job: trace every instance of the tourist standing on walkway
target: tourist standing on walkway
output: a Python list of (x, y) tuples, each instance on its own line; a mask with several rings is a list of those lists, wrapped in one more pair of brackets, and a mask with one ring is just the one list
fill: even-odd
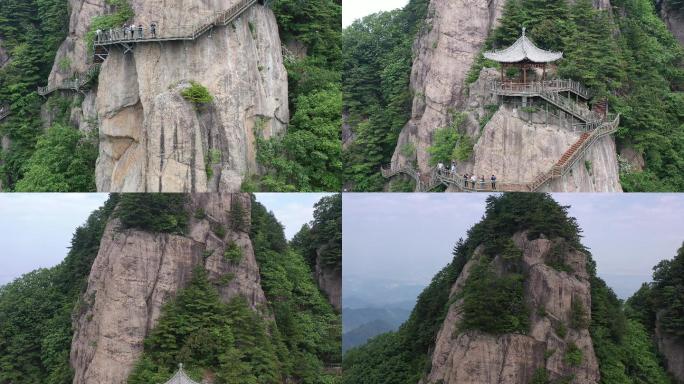
[(144, 38), (143, 37), (143, 26), (141, 23), (138, 28), (139, 36), (140, 39)]
[(150, 31), (151, 31), (152, 38), (156, 38), (156, 24), (154, 23), (152, 23), (150, 27)]
[(456, 174), (456, 166), (454, 162), (452, 162), (450, 172), (452, 176), (455, 176)]
[(490, 177), (492, 189), (495, 190), (496, 188), (496, 180), (497, 180), (496, 176), (492, 174), (491, 179)]
[(130, 31), (131, 39), (134, 39), (135, 29), (136, 29), (135, 24), (131, 24), (130, 27)]
[(485, 188), (485, 179), (484, 175), (481, 175), (480, 178), (479, 182), (480, 184), (480, 189), (484, 190)]
[(438, 172), (442, 172), (444, 168), (444, 164), (441, 162), (439, 162), (437, 166), (438, 170)]
[(464, 183), (464, 187), (467, 188), (468, 186), (469, 175), (466, 172), (463, 177)]
[(474, 173), (471, 177), (471, 182), (473, 190), (474, 189), (476, 189), (477, 178), (475, 174)]
[(98, 43), (99, 41), (100, 43), (102, 38), (101, 34), (102, 36), (102, 31), (101, 29), (97, 29), (96, 34)]

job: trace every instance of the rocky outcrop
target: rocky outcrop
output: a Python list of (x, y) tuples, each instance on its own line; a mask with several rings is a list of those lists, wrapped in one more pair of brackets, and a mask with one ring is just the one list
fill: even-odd
[[(118, 220), (114, 219), (108, 223), (101, 241), (100, 248), (89, 275), (88, 286), (75, 313), (74, 330), (70, 360), (75, 373), (74, 384), (123, 384), (143, 349), (143, 340), (158, 320), (163, 305), (188, 283), (196, 266), (206, 268), (210, 280), (216, 283), (222, 299), (227, 300), (238, 295), (245, 297), (254, 310), (266, 301), (260, 285), (260, 275), (248, 233), (234, 229), (228, 230), (224, 238), (219, 238), (212, 230), (217, 224), (230, 229), (230, 214), (235, 201), (239, 201), (247, 212), (251, 211), (249, 195), (209, 194), (193, 195), (188, 207), (190, 213), (202, 208), (206, 216), (200, 220), (192, 215), (187, 236), (153, 233), (130, 229), (120, 229)], [(244, 255), (237, 265), (223, 258), (223, 253), (229, 243), (236, 243)], [(226, 282), (226, 276), (233, 277)]]
[[(100, 152), (96, 168), (96, 182), (99, 191), (126, 192), (194, 192), (239, 190), (244, 177), (260, 172), (256, 163), (256, 133), (268, 138), (283, 133), (289, 120), (287, 79), (275, 17), (269, 8), (256, 4), (229, 26), (215, 28), (194, 41), (141, 44), (125, 55), (119, 48), (113, 48), (101, 69), (98, 84), (91, 98), (87, 96), (82, 106), (72, 112), (71, 120), (85, 131), (97, 125), (99, 129)], [(135, 24), (149, 25), (154, 21), (158, 26), (158, 34), (163, 35), (183, 25), (204, 24), (211, 13), (229, 9), (236, 0), (150, 1), (128, 0), (135, 12)], [(69, 36), (57, 54), (50, 81), (58, 81), (73, 72), (86, 71), (89, 56), (84, 37), (92, 18), (110, 11), (103, 1), (71, 0), (72, 12)], [(194, 81), (206, 87), (214, 100), (206, 107), (198, 109), (179, 94)], [(67, 72), (59, 63), (70, 63)]]
[(0, 38), (0, 69), (4, 67), (7, 62), (9, 61), (9, 56), (3, 46), (3, 41), (1, 37)]
[(656, 2), (660, 10), (660, 18), (664, 21), (668, 28), (671, 32), (682, 45), (684, 45), (684, 12), (671, 9), (668, 0), (660, 0)]
[(317, 257), (315, 269), (315, 278), (319, 287), (326, 295), (330, 304), (338, 311), (342, 310), (341, 306), (342, 282), (341, 270), (327, 267), (322, 264), (320, 255)]
[[(541, 114), (521, 113), (520, 108), (502, 106), (482, 128), (483, 120), (488, 113), (487, 109), (500, 103), (487, 87), (489, 81), (498, 79), (499, 73), (492, 69), (483, 69), (478, 80), (469, 86), (465, 85), (465, 78), (490, 31), (496, 26), (504, 2), (492, 1), (459, 1), (434, 1), (430, 4), (427, 33), (422, 34), (416, 44), (417, 58), (414, 62), (411, 80), (411, 86), (415, 93), (411, 119), (400, 134), (392, 161), (394, 168), (416, 163), (421, 173), (428, 174), (430, 170), (428, 148), (432, 143), (434, 132), (449, 125), (455, 112), (464, 111), (468, 114), (464, 130), (474, 142), (474, 154), (469, 160), (458, 165), (457, 173), (483, 175), (488, 179), (494, 173), (501, 182), (515, 184), (531, 183), (539, 174), (548, 171), (579, 138), (581, 133), (575, 132), (563, 124), (542, 118)], [(605, 137), (592, 146), (565, 176), (546, 184), (542, 191), (593, 192), (622, 192), (619, 180), (619, 170), (614, 138)], [(415, 157), (407, 158), (401, 150), (411, 143), (415, 149)], [(596, 8), (610, 9), (609, 0), (598, 0), (593, 3)]]
[(684, 383), (684, 341), (672, 335), (664, 333), (657, 320), (656, 324), (655, 337), (659, 352), (661, 353), (664, 358), (667, 371), (676, 379), (678, 383)]
[[(599, 381), (598, 363), (588, 329), (573, 329), (571, 320), (572, 306), (581, 305), (589, 319), (591, 304), (589, 276), (586, 269), (587, 256), (569, 247), (562, 255), (563, 262), (572, 269), (572, 273), (558, 271), (546, 264), (559, 245), (558, 239), (553, 241), (543, 238), (528, 241), (526, 232), (514, 235), (513, 241), (523, 252), (522, 266), (527, 276), (524, 291), (525, 302), (531, 310), (529, 334), (518, 334), (490, 335), (475, 331), (459, 332), (459, 322), (462, 317), (461, 305), (463, 301), (457, 297), (462, 291), (473, 268), (482, 256), (482, 247), (478, 248), (451, 289), (450, 296), (454, 301), (450, 306), (446, 317), (436, 339), (430, 373), (420, 382), (424, 383), (461, 384), (507, 384), (530, 383), (537, 370), (545, 370), (551, 380), (573, 377), (573, 383), (591, 384)], [(582, 352), (582, 361), (576, 366), (571, 366), (564, 357), (571, 343)], [(557, 331), (561, 325), (566, 328), (567, 334)], [(491, 264), (496, 265), (499, 261), (497, 256)]]
[(429, 6), (425, 29), (420, 35), (414, 46), (415, 59), (413, 63), (411, 77), (411, 88), (415, 94), (413, 102), (411, 118), (402, 131), (392, 161), (394, 166), (407, 164), (412, 160), (403, 157), (401, 149), (406, 142), (415, 143), (418, 165), (422, 171), (428, 171), (428, 159), (427, 148), (431, 142), (434, 131), (447, 125), (451, 109), (461, 107), (466, 99), (464, 80), (476, 56), (480, 52), (489, 33), (495, 26), (501, 14), (505, 0), (432, 0)]

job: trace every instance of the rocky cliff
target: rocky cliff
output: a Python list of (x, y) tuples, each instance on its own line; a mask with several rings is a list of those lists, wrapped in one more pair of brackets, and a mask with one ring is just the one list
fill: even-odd
[[(230, 214), (235, 200), (239, 200), (247, 213), (251, 204), (249, 195), (211, 194), (192, 195), (188, 208), (190, 212), (205, 210), (204, 218), (191, 217), (186, 236), (145, 232), (134, 229), (121, 229), (117, 218), (108, 223), (101, 241), (100, 248), (89, 275), (87, 288), (74, 315), (74, 337), (72, 343), (70, 361), (75, 373), (74, 384), (113, 384), (124, 383), (143, 349), (143, 341), (158, 319), (163, 305), (188, 283), (195, 267), (202, 266), (207, 270), (210, 280), (217, 282), (224, 276), (234, 276), (228, 284), (217, 284), (222, 299), (227, 301), (237, 295), (243, 296), (254, 310), (266, 301), (260, 282), (259, 270), (248, 233), (234, 229), (228, 230), (224, 237), (218, 237), (213, 230), (217, 224), (230, 229)], [(241, 248), (243, 256), (239, 264), (233, 264), (222, 256), (229, 243), (237, 244)], [(249, 216), (245, 227), (249, 228)]]
[[(589, 384), (599, 382), (599, 369), (590, 334), (586, 324), (578, 326), (572, 307), (583, 308), (585, 319), (590, 318), (591, 300), (589, 277), (586, 267), (587, 255), (568, 247), (559, 255), (557, 251), (560, 240), (550, 240), (543, 238), (529, 241), (525, 232), (514, 235), (513, 241), (522, 252), (522, 265), (526, 278), (524, 288), (524, 302), (531, 309), (529, 333), (525, 334), (490, 335), (475, 331), (460, 332), (459, 323), (462, 317), (462, 292), (475, 265), (483, 256), (483, 246), (479, 247), (462, 271), (450, 292), (450, 307), (437, 337), (432, 358), (431, 370), (421, 383), (466, 384), (511, 384), (531, 382), (536, 373), (544, 371), (552, 381), (564, 378), (572, 378), (567, 382)], [(566, 357), (570, 349), (577, 347), (581, 353), (580, 363), (573, 363)], [(492, 264), (499, 274), (504, 273), (501, 266), (503, 255), (494, 257)], [(561, 260), (567, 267), (567, 271), (560, 271), (548, 265)]]
[[(465, 131), (474, 141), (474, 155), (467, 161), (460, 164), (457, 172), (489, 176), (494, 173), (499, 180), (507, 183), (522, 184), (532, 182), (540, 173), (548, 171), (580, 137), (580, 132), (574, 132), (558, 122), (542, 120), (541, 116), (521, 115), (519, 108), (500, 107), (483, 128), (481, 124), (489, 106), (500, 104), (487, 88), (489, 81), (498, 79), (499, 73), (491, 69), (483, 69), (478, 80), (469, 86), (465, 82), (466, 76), (488, 35), (497, 24), (504, 1), (462, 1), (431, 1), (427, 22), (429, 26), (416, 42), (414, 48), (417, 55), (412, 68), (411, 87), (415, 94), (411, 118), (400, 134), (392, 161), (393, 168), (415, 162), (424, 175), (430, 171), (428, 147), (432, 144), (434, 132), (451, 124), (455, 111), (464, 111), (468, 114)], [(619, 181), (619, 172), (614, 138), (605, 137), (593, 145), (566, 176), (546, 184), (542, 190), (554, 191), (611, 192), (622, 191)], [(415, 157), (407, 158), (402, 150), (410, 142), (416, 148)], [(594, 2), (595, 7), (605, 9), (611, 5), (607, 0)]]
[(656, 322), (655, 337), (659, 352), (662, 354), (668, 372), (676, 379), (678, 383), (684, 383), (684, 342), (680, 339), (663, 331), (658, 321)]
[(438, 129), (447, 125), (451, 109), (463, 105), (465, 98), (465, 78), (475, 58), (482, 48), (489, 33), (495, 26), (501, 14), (505, 0), (432, 0), (429, 6), (426, 22), (427, 27), (414, 44), (415, 59), (413, 63), (410, 83), (415, 95), (412, 108), (411, 118), (400, 134), (398, 145), (392, 160), (393, 165), (403, 164), (409, 161), (400, 153), (403, 143), (410, 142), (415, 144), (418, 164), (421, 170), (426, 171), (428, 167), (427, 147), (431, 144), (432, 134)]
[(666, 0), (657, 0), (656, 3), (660, 10), (660, 16), (666, 24), (668, 28), (677, 39), (680, 43), (684, 45), (684, 13), (681, 11), (671, 9), (669, 2)]
[(338, 311), (342, 310), (341, 304), (342, 288), (342, 275), (340, 270), (336, 268), (331, 268), (324, 265), (321, 261), (321, 257), (319, 252), (316, 260), (315, 271), (315, 278), (319, 287), (327, 296), (329, 303)]
[[(72, 122), (85, 130), (97, 125), (99, 131), (100, 150), (96, 173), (98, 191), (194, 192), (238, 190), (244, 177), (259, 172), (256, 162), (255, 133), (268, 137), (283, 133), (289, 120), (287, 82), (287, 75), (283, 65), (281, 44), (274, 15), (267, 7), (256, 4), (229, 26), (215, 28), (193, 41), (173, 41), (135, 45), (131, 52), (124, 54), (120, 48), (113, 48), (101, 68), (97, 87), (87, 94), (80, 108), (72, 109)], [(237, 0), (187, 1), (152, 1), (128, 0), (136, 14), (134, 23), (146, 25), (156, 22), (159, 36), (175, 32), (177, 28), (206, 23), (212, 13), (229, 9)], [(103, 1), (70, 0), (71, 12), (69, 35), (58, 51), (49, 81), (52, 85), (73, 74), (85, 72), (91, 59), (85, 37), (93, 17), (114, 11)], [(206, 87), (213, 98), (213, 102), (198, 110), (179, 94), (194, 81)]]

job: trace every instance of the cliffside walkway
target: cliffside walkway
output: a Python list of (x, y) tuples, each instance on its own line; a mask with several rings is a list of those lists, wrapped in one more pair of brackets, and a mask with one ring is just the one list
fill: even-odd
[(0, 122), (10, 115), (11, 111), (11, 109), (9, 105), (5, 104), (1, 105), (0, 106)]
[(561, 95), (562, 91), (576, 94), (584, 99), (588, 99), (590, 95), (588, 91), (578, 83), (572, 80), (552, 80), (550, 81), (527, 83), (511, 83), (496, 81), (490, 82), (490, 90), (493, 94), (501, 96), (526, 97), (539, 97), (553, 105), (587, 124), (599, 125), (601, 121), (601, 116), (567, 97)]
[(99, 74), (100, 64), (96, 63), (97, 64), (91, 64), (86, 72), (77, 74), (56, 84), (48, 84), (47, 86), (38, 88), (38, 95), (45, 96), (55, 91), (60, 90), (74, 91), (78, 92), (85, 89), (90, 89), (91, 81)]
[(157, 30), (153, 33), (150, 29), (143, 29), (133, 28), (132, 33), (120, 28), (109, 31), (103, 31), (94, 43), (94, 62), (101, 63), (108, 57), (110, 48), (116, 46), (120, 46), (124, 49), (124, 53), (131, 51), (136, 44), (155, 43), (166, 41), (193, 41), (210, 31), (215, 27), (228, 25), (240, 17), (254, 5), (258, 3), (262, 5), (266, 4), (267, 0), (241, 0), (228, 9), (220, 12), (211, 13), (204, 22), (193, 25), (183, 26), (176, 28)]
[(561, 157), (549, 170), (538, 175), (533, 181), (524, 183), (513, 183), (497, 180), (496, 189), (492, 189), (490, 180), (485, 180), (485, 184), (476, 183), (474, 187), (470, 182), (466, 182), (462, 175), (454, 174), (447, 169), (439, 171), (434, 167), (428, 175), (420, 175), (416, 170), (409, 166), (394, 168), (381, 168), (381, 173), (386, 179), (401, 174), (409, 175), (416, 183), (416, 192), (428, 192), (439, 185), (452, 186), (466, 192), (535, 192), (552, 180), (566, 175), (596, 141), (617, 131), (621, 116), (617, 115), (610, 115), (595, 129), (582, 133), (580, 137)]
[(102, 32), (94, 43), (94, 60), (85, 73), (79, 73), (56, 84), (48, 84), (47, 86), (38, 88), (39, 95), (45, 96), (57, 90), (78, 91), (89, 88), (91, 81), (99, 72), (100, 65), (108, 57), (110, 48), (120, 46), (124, 48), (124, 53), (131, 51), (136, 44), (170, 41), (194, 41), (217, 26), (226, 26), (237, 19), (255, 4), (265, 5), (268, 0), (241, 0), (225, 11), (211, 13), (204, 23), (167, 30), (159, 30), (153, 35), (149, 29), (145, 29), (141, 32), (138, 28), (133, 29), (133, 34), (127, 33), (121, 28)]

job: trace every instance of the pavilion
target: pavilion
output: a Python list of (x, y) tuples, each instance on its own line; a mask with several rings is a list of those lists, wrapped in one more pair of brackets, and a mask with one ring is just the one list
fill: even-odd
[(187, 375), (183, 369), (183, 364), (181, 363), (178, 370), (171, 379), (170, 379), (164, 384), (201, 384), (193, 380)]
[(509, 47), (502, 50), (484, 52), (484, 58), (501, 63), (501, 80), (503, 83), (505, 70), (510, 67), (514, 67), (518, 68), (522, 74), (522, 83), (527, 83), (527, 69), (542, 68), (543, 72), (542, 81), (545, 80), (547, 64), (557, 61), (563, 57), (564, 53), (544, 50), (536, 46), (526, 35), (526, 28), (522, 27), (522, 36), (514, 43)]

